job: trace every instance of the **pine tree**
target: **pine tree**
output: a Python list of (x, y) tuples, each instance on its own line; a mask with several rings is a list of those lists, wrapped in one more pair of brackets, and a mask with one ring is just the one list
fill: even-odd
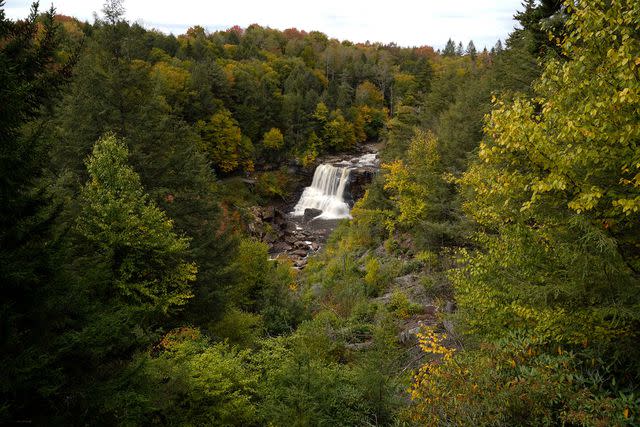
[[(115, 391), (109, 388), (128, 378), (127, 364), (133, 353), (146, 348), (154, 341), (170, 319), (174, 319), (193, 296), (192, 286), (196, 278), (196, 265), (190, 260), (189, 239), (176, 234), (173, 223), (144, 190), (139, 176), (128, 163), (128, 152), (123, 143), (111, 134), (99, 139), (86, 162), (89, 179), (75, 200), (67, 205), (64, 217), (71, 219), (71, 226), (67, 233), (65, 251), (53, 289), (47, 303), (60, 308), (54, 323), (42, 331), (50, 334), (50, 341), (40, 344), (40, 351), (48, 356), (46, 365), (42, 367), (41, 375), (46, 378), (49, 371), (58, 373), (51, 383), (46, 402), (39, 410), (45, 417), (54, 411), (46, 406), (56, 407), (55, 413), (64, 419), (81, 416), (90, 425)], [(43, 391), (39, 389), (31, 391), (35, 398)], [(108, 417), (104, 422), (113, 423)]]
[(50, 390), (58, 384), (58, 374), (45, 368), (50, 360), (42, 345), (49, 337), (47, 332), (51, 324), (59, 319), (51, 314), (58, 309), (49, 301), (52, 278), (57, 270), (58, 241), (53, 236), (52, 223), (58, 211), (51, 206), (45, 187), (41, 185), (42, 171), (48, 163), (48, 148), (44, 136), (48, 130), (46, 119), (62, 85), (67, 81), (75, 59), (74, 53), (66, 63), (60, 63), (57, 53), (60, 44), (58, 27), (54, 20), (55, 12), (53, 8), (39, 16), (37, 2), (32, 5), (30, 14), (25, 20), (14, 22), (5, 17), (4, 1), (0, 0), (0, 109), (0, 218), (0, 364), (4, 369), (0, 398), (3, 402), (0, 412), (0, 423), (11, 423), (24, 416), (30, 416), (31, 408), (41, 403), (42, 394), (36, 395), (33, 390)]
[(475, 60), (477, 55), (477, 50), (472, 40), (470, 40), (465, 52), (472, 60)]
[(72, 85), (57, 113), (60, 142), (53, 146), (52, 174), (59, 176), (54, 186), (69, 197), (78, 191), (79, 184), (88, 178), (81, 160), (89, 154), (94, 143), (102, 134), (113, 132), (128, 145), (131, 162), (148, 194), (173, 220), (177, 231), (192, 238), (193, 243), (189, 249), (189, 259), (199, 266), (199, 274), (193, 288), (195, 296), (183, 314), (196, 324), (209, 321), (222, 313), (224, 304), (221, 287), (231, 279), (226, 267), (233, 258), (236, 243), (223, 221), (215, 176), (200, 148), (202, 141), (196, 130), (171, 112), (161, 95), (162, 91), (151, 78), (151, 65), (131, 55), (130, 45), (143, 45), (142, 40), (144, 35), (119, 16), (114, 22), (96, 21), (93, 32), (79, 61)]
[(454, 42), (451, 38), (449, 38), (442, 53), (443, 56), (454, 56), (456, 53), (456, 46)]

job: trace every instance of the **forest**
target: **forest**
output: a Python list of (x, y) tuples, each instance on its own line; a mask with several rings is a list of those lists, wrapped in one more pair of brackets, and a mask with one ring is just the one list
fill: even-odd
[[(640, 426), (640, 2), (633, 0), (525, 0), (515, 15), (518, 25), (505, 41), (481, 50), (471, 41), (449, 40), (444, 49), (339, 41), (317, 31), (272, 29), (257, 24), (210, 32), (197, 25), (177, 36), (127, 21), (123, 0), (108, 0), (91, 24), (33, 4), (29, 15), (17, 21), (8, 18), (0, 1), (0, 425), (431, 426)], [(370, 144), (379, 148), (380, 167), (349, 211), (303, 268), (272, 254), (270, 243), (252, 233), (256, 212), (295, 199), (323, 158), (353, 153)]]

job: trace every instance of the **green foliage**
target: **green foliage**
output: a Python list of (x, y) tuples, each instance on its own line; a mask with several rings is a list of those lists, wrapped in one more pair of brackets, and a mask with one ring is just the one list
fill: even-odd
[(305, 150), (302, 154), (301, 158), (301, 162), (304, 167), (308, 167), (314, 164), (316, 160), (319, 153), (319, 149), (322, 145), (322, 142), (315, 132), (312, 132), (309, 137)]
[[(639, 6), (623, 1), (605, 2), (565, 3), (569, 17), (562, 46), (563, 60), (551, 59), (533, 88), (534, 99), (518, 96), (495, 100), (478, 157), (460, 181), (468, 190), (465, 209), (486, 231), (477, 234), (475, 251), (462, 251), (459, 269), (451, 273), (459, 309), (455, 317), (469, 349), (440, 363), (426, 363), (417, 375), (413, 390), (417, 405), (414, 415), (419, 422), (430, 424), (452, 420), (455, 425), (632, 425), (637, 423), (636, 396), (639, 369), (637, 348), (639, 317), (637, 238), (635, 166), (637, 155), (634, 143), (638, 119), (636, 107), (638, 47), (631, 34), (638, 28)], [(426, 352), (438, 353), (425, 344)]]
[(261, 407), (263, 417), (275, 424), (300, 426), (309, 425), (354, 425), (362, 421), (366, 403), (356, 383), (354, 372), (334, 362), (323, 360), (327, 357), (326, 350), (315, 355), (301, 348), (305, 341), (313, 340), (313, 348), (319, 350), (317, 338), (301, 336), (293, 342), (293, 348), (286, 348), (276, 344), (259, 355), (265, 359), (264, 364), (268, 367), (266, 377), (261, 380), (263, 401)]
[(171, 425), (250, 425), (257, 421), (255, 394), (258, 378), (257, 373), (250, 369), (247, 352), (239, 352), (223, 344), (213, 344), (203, 337), (198, 329), (180, 328), (165, 335), (155, 350), (155, 354), (142, 356), (140, 379), (145, 406), (143, 417), (129, 418), (128, 402), (122, 402), (126, 406), (113, 408), (120, 423), (161, 423)]
[(245, 239), (240, 244), (237, 256), (230, 267), (234, 273), (234, 281), (226, 291), (226, 299), (229, 304), (248, 311), (261, 314), (265, 329), (270, 333), (282, 333), (291, 331), (302, 318), (302, 309), (294, 294), (296, 288), (293, 273), (288, 264), (269, 260), (267, 244)]
[(210, 118), (208, 122), (199, 122), (198, 127), (202, 136), (203, 150), (214, 165), (224, 173), (228, 173), (241, 167), (247, 170), (253, 169), (251, 158), (253, 154), (253, 147), (250, 140), (243, 137), (237, 123), (228, 110), (223, 110), (216, 113)]
[(372, 347), (364, 354), (360, 355), (353, 365), (340, 363), (344, 355), (343, 344), (335, 339), (342, 321), (334, 315), (327, 312), (321, 312), (311, 321), (303, 324), (292, 337), (267, 341), (256, 357), (256, 363), (266, 368), (261, 379), (260, 395), (264, 399), (260, 407), (265, 421), (278, 425), (359, 425), (365, 423), (382, 422), (391, 423), (399, 402), (395, 397), (400, 385), (395, 379), (393, 373), (397, 365), (395, 337), (382, 325), (374, 330)]
[(214, 336), (224, 340), (230, 344), (242, 347), (249, 347), (259, 339), (263, 333), (262, 318), (259, 314), (252, 313), (240, 310), (234, 307), (230, 307), (225, 313), (221, 319), (211, 326), (211, 332)]
[[(539, 341), (523, 337), (515, 333), (496, 343), (486, 346), (480, 351), (464, 351), (452, 358), (445, 358), (444, 362), (426, 364), (420, 371), (411, 391), (416, 405), (413, 409), (413, 422), (420, 424), (434, 424), (446, 419), (448, 425), (544, 425), (636, 425), (638, 417), (637, 409), (638, 399), (634, 393), (622, 393), (609, 397), (603, 396), (597, 385), (601, 380), (598, 366), (601, 361), (596, 359), (586, 362), (581, 361), (575, 354), (560, 347), (552, 348), (541, 345)], [(434, 354), (431, 344), (426, 352)]]
[(264, 134), (262, 143), (265, 148), (272, 150), (276, 150), (281, 149), (284, 143), (284, 139), (282, 133), (279, 129), (275, 128), (271, 128), (269, 131)]
[(381, 288), (385, 285), (382, 278), (380, 273), (381, 267), (380, 262), (376, 258), (372, 257), (365, 263), (365, 271), (366, 273), (364, 279), (365, 284), (366, 284), (374, 290), (373, 294), (377, 294)]
[[(121, 0), (106, 3), (103, 17), (91, 24), (35, 10), (24, 22), (7, 21), (0, 1), (1, 153), (0, 259), (3, 382), (0, 388), (0, 423), (140, 425), (395, 425), (406, 402), (407, 380), (416, 355), (397, 346), (398, 327), (428, 314), (401, 289), (374, 300), (401, 274), (412, 273), (437, 305), (453, 296), (444, 269), (456, 290), (455, 336), (448, 340), (432, 330), (419, 335), (424, 365), (415, 375), (408, 423), (420, 425), (631, 425), (638, 424), (638, 270), (639, 157), (638, 152), (638, 5), (625, 0), (584, 2), (526, 1), (516, 17), (521, 27), (489, 53), (449, 40), (442, 56), (431, 49), (339, 42), (317, 32), (281, 31), (255, 26), (210, 32), (197, 25), (176, 38), (126, 22)], [(351, 150), (359, 142), (384, 140), (384, 168), (352, 210), (353, 221), (343, 221), (302, 273), (285, 263), (270, 260), (267, 245), (242, 237), (243, 209), (273, 198), (288, 198), (289, 183), (284, 165), (295, 157), (307, 168), (327, 151)], [(75, 45), (85, 39), (73, 75)], [(59, 85), (69, 76), (71, 87), (58, 97)], [(475, 238), (466, 240), (471, 221), (476, 221)], [(454, 261), (447, 246), (463, 247)], [(226, 176), (217, 182), (213, 169)]]
[(355, 99), (356, 104), (360, 106), (368, 106), (372, 108), (377, 108), (379, 109), (383, 107), (384, 100), (384, 96), (376, 86), (369, 81), (365, 81), (356, 88)]
[(356, 138), (353, 125), (345, 119), (340, 110), (335, 110), (330, 116), (330, 120), (325, 124), (323, 129), (324, 143), (329, 147), (335, 150), (345, 150), (353, 147), (356, 142)]
[(291, 179), (284, 170), (278, 170), (280, 171), (258, 173), (256, 179), (255, 189), (260, 196), (266, 199), (272, 199), (277, 197), (284, 199), (289, 193), (291, 185)]
[(408, 296), (401, 290), (397, 289), (392, 292), (387, 308), (397, 317), (402, 319), (410, 317), (412, 315), (419, 313), (422, 309), (420, 305), (415, 303), (411, 302)]
[(437, 149), (437, 140), (433, 134), (421, 131), (417, 131), (412, 139), (407, 154), (407, 164), (402, 160), (397, 160), (392, 163), (383, 165), (386, 171), (384, 188), (391, 193), (391, 198), (399, 214), (397, 222), (400, 226), (409, 228), (415, 226), (428, 217), (437, 218), (443, 183), (440, 174), (440, 161)]
[(92, 248), (91, 253), (95, 253), (90, 262), (110, 267), (114, 289), (127, 304), (138, 306), (147, 311), (156, 310), (165, 313), (170, 309), (184, 305), (191, 296), (190, 283), (195, 279), (196, 265), (185, 261), (189, 240), (177, 236), (173, 231), (173, 224), (159, 208), (145, 194), (138, 175), (127, 164), (128, 150), (112, 135), (107, 135), (97, 142), (87, 163), (90, 180), (80, 194), (81, 209), (76, 225), (76, 231)]

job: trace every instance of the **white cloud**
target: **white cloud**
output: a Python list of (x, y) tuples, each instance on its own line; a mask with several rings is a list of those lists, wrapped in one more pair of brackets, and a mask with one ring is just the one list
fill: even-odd
[[(347, 39), (358, 42), (368, 41), (393, 42), (403, 46), (430, 45), (439, 48), (443, 47), (449, 37), (464, 44), (473, 39), (477, 47), (492, 46), (498, 38), (504, 39), (516, 24), (511, 17), (521, 6), (520, 0), (459, 0), (447, 2), (432, 0), (369, 0), (324, 0), (320, 2), (306, 2), (290, 0), (250, 0), (220, 1), (182, 0), (178, 2), (166, 0), (129, 0), (124, 2), (127, 18), (161, 30), (179, 33), (194, 25), (200, 25), (212, 31), (237, 25), (245, 27), (253, 23), (280, 29), (294, 27), (308, 31), (319, 30), (334, 38)], [(104, 0), (61, 0), (54, 3), (59, 13), (91, 21), (94, 12), (100, 13)], [(8, 0), (5, 7), (8, 16), (15, 19), (26, 16), (31, 2), (27, 0)], [(48, 7), (43, 0), (41, 7)]]

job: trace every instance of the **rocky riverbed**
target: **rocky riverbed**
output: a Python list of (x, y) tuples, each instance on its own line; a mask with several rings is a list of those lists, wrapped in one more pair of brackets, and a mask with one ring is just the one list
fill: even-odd
[(272, 207), (261, 208), (253, 207), (252, 212), (255, 219), (253, 223), (249, 225), (249, 230), (253, 235), (269, 245), (269, 251), (273, 258), (286, 258), (291, 260), (294, 267), (300, 269), (306, 266), (308, 256), (316, 252), (322, 247), (331, 231), (336, 227), (339, 220), (309, 219), (293, 217), (279, 209)]

